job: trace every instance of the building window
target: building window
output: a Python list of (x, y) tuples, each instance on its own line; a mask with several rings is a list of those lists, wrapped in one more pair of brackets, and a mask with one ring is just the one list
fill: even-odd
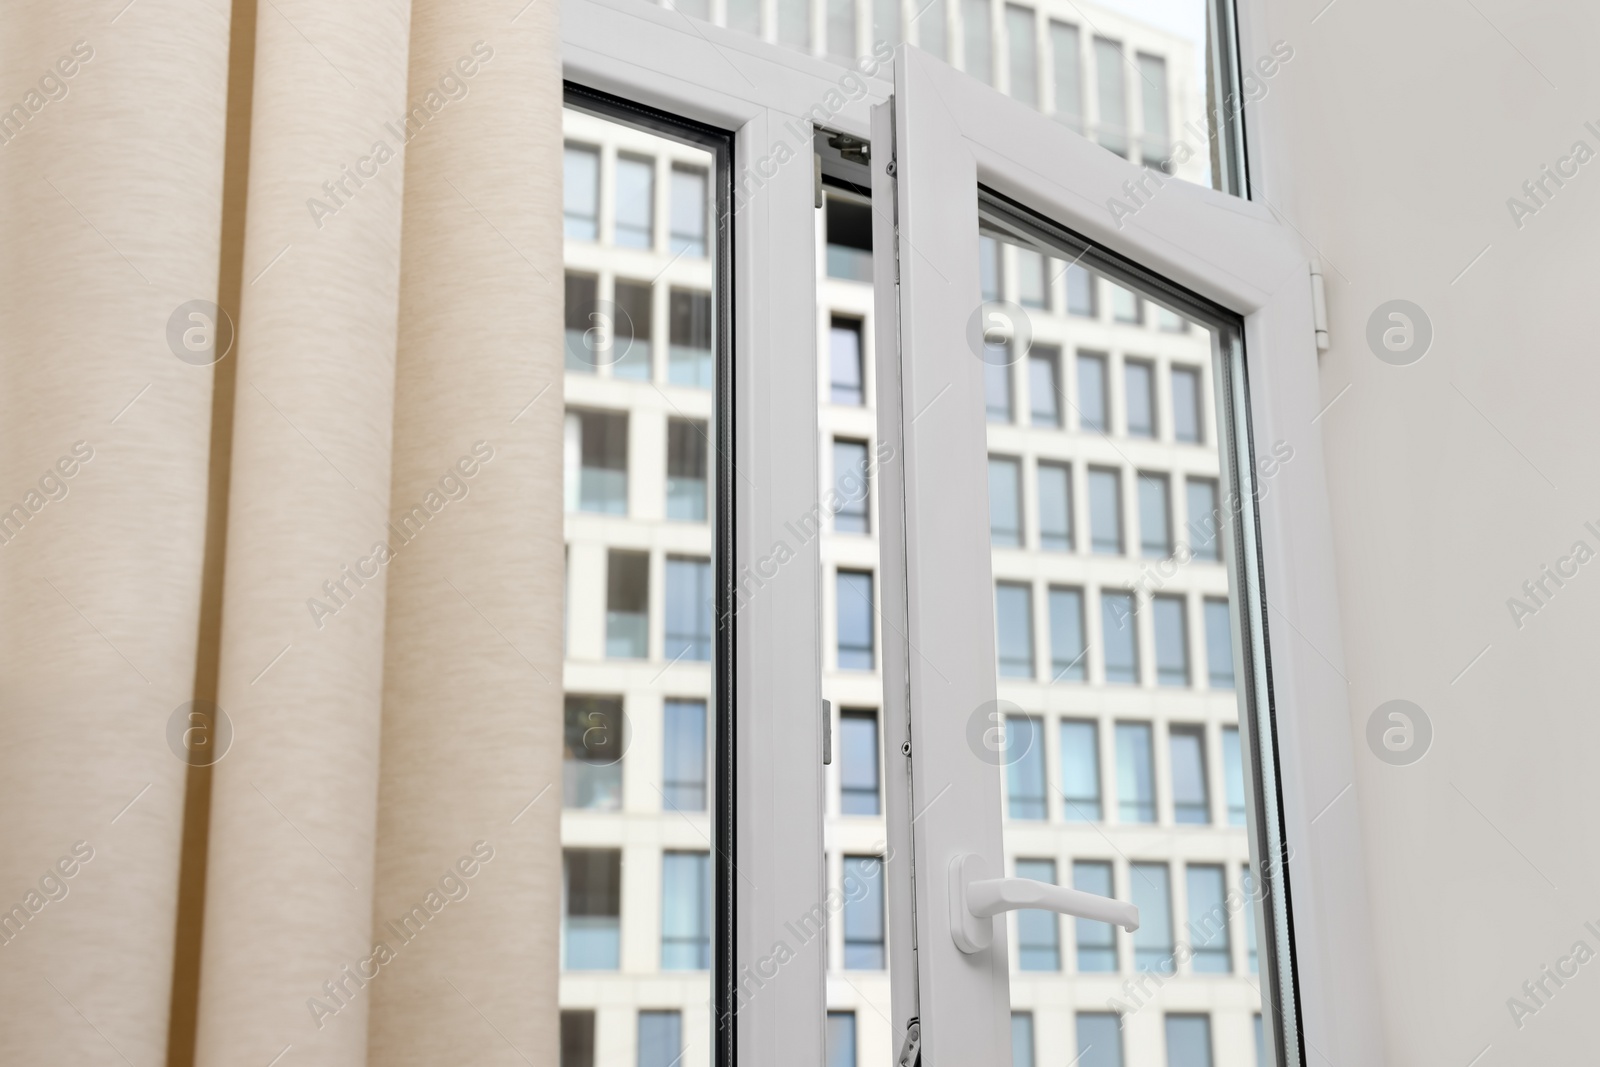
[(844, 969), (884, 970), (886, 963), (882, 859), (870, 856), (845, 856), (843, 860), (844, 895), (845, 899), (843, 913)]
[(1139, 684), (1139, 667), (1136, 604), (1133, 594), (1116, 592), (1102, 592), (1102, 647), (1106, 682), (1114, 684)]
[(1141, 90), (1143, 126), (1142, 161), (1145, 166), (1163, 169), (1170, 154), (1170, 129), (1168, 109), (1168, 92), (1166, 63), (1163, 58), (1139, 52), (1136, 59)]
[(1210, 822), (1208, 787), (1204, 753), (1205, 743), (1203, 727), (1173, 726), (1169, 732), (1169, 751), (1171, 766), (1171, 783), (1175, 821), (1180, 824), (1205, 824)]
[(1016, 458), (990, 456), (988, 461), (991, 544), (997, 547), (1016, 547), (1022, 544), (1021, 530), (1022, 522), (1021, 510), (1020, 463)]
[(1215, 479), (1187, 478), (1186, 483), (1187, 526), (1193, 558), (1213, 561), (1220, 560), (1220, 512), (1218, 506), (1218, 487)]
[(1185, 333), (1188, 329), (1188, 320), (1177, 313), (1163, 306), (1153, 304), (1156, 328), (1164, 332), (1173, 333)]
[(1076, 132), (1082, 133), (1083, 128), (1082, 81), (1079, 31), (1076, 26), (1051, 20), (1049, 25), (1054, 74), (1054, 117)]
[(828, 1011), (826, 1021), (826, 1034), (825, 1067), (856, 1067), (856, 1019), (854, 1011)]
[(880, 815), (878, 730), (876, 713), (870, 710), (858, 711), (841, 711), (838, 748), (840, 757), (840, 810), (843, 815)]
[(1130, 865), (1130, 882), (1133, 903), (1139, 908), (1141, 925), (1133, 934), (1135, 970), (1148, 970), (1163, 974), (1173, 974), (1175, 963), (1171, 911), (1170, 872), (1165, 863), (1135, 863)]
[(946, 9), (944, 0), (927, 0), (916, 9), (922, 14), (914, 16), (912, 24), (916, 29), (918, 45), (926, 51), (942, 60), (950, 61), (950, 55)]
[(860, 406), (864, 403), (861, 323), (857, 320), (845, 319), (836, 317), (831, 320), (830, 338), (831, 400), (836, 405)]
[(1174, 367), (1171, 371), (1172, 414), (1174, 437), (1178, 442), (1195, 443), (1201, 442), (1201, 423), (1199, 377), (1195, 369)]
[(1059, 370), (1060, 362), (1059, 351), (1053, 347), (1035, 346), (1030, 350), (1028, 362), (1031, 418), (1033, 426), (1056, 428), (1061, 427), (1061, 392)]
[(626, 515), (628, 511), (628, 414), (593, 411), (568, 411), (565, 424), (565, 490), (567, 510), (617, 515)]
[(832, 278), (869, 283), (873, 281), (872, 238), (872, 220), (870, 206), (863, 202), (838, 196), (829, 196), (826, 200), (826, 243), (825, 254), (827, 275)]
[(1098, 126), (1098, 143), (1112, 152), (1126, 158), (1128, 154), (1128, 119), (1123, 55), (1120, 43), (1096, 36), (1093, 45), (1099, 105)]
[(1003, 677), (1033, 678), (1035, 674), (1033, 658), (1033, 636), (1031, 606), (1031, 586), (1023, 583), (999, 582), (996, 586), (996, 622), (999, 674)]
[(873, 670), (875, 666), (872, 573), (840, 570), (836, 575), (837, 662), (840, 670)]
[(1186, 599), (1182, 596), (1158, 595), (1152, 599), (1157, 675), (1158, 685), (1181, 687), (1190, 685), (1187, 632)]
[(1012, 1012), (1011, 1017), (1012, 1058), (1011, 1067), (1035, 1067), (1034, 1033), (1032, 1013), (1028, 1012)]
[(639, 1012), (637, 1028), (638, 1042), (637, 1067), (678, 1067), (683, 1057), (681, 1013), (675, 1010), (647, 1010)]
[(586, 1010), (563, 1010), (560, 1014), (560, 1067), (594, 1067), (595, 1061), (594, 1046), (595, 1012)]
[(614, 377), (643, 381), (651, 378), (652, 300), (651, 284), (618, 280), (614, 285), (614, 318), (612, 324), (612, 345), (610, 363)]
[[(1055, 972), (1060, 970), (1059, 922), (1055, 912), (1036, 909), (1021, 909), (1016, 912), (1016, 923), (1018, 950), (1018, 970)], [(1015, 864), (1015, 876), (1056, 885), (1056, 863), (1048, 859), (1016, 859)]]
[(1091, 467), (1088, 472), (1091, 548), (1094, 553), (1118, 555), (1123, 552), (1121, 496), (1120, 491), (1120, 472), (1115, 469)]
[(1080, 1012), (1075, 1015), (1078, 1058), (1070, 1067), (1123, 1067), (1123, 1055), (1121, 1021), (1117, 1014), (1106, 1012)]
[(710, 932), (711, 904), (709, 853), (666, 851), (662, 858), (662, 903), (661, 966), (663, 970), (708, 970), (711, 952)]
[(565, 237), (585, 241), (594, 241), (598, 239), (599, 156), (597, 150), (591, 147), (568, 144), (564, 146), (564, 181), (563, 188)]
[(902, 39), (900, 20), (901, 14), (899, 0), (873, 0), (872, 9), (872, 41), (882, 41), (893, 47), (899, 44)]
[(1192, 968), (1195, 973), (1227, 974), (1231, 969), (1228, 911), (1225, 901), (1226, 892), (1224, 870), (1221, 865), (1190, 865), (1187, 869), (1188, 928), (1193, 951)]
[(566, 808), (615, 811), (621, 808), (622, 776), (621, 761), (628, 742), (622, 700), (618, 697), (567, 695), (564, 702), (563, 801)]
[(1233, 689), (1235, 684), (1228, 602), (1220, 598), (1206, 598), (1204, 602), (1204, 616), (1207, 651), (1208, 681), (1212, 689)]
[(995, 237), (980, 234), (979, 243), (980, 290), (983, 301), (998, 301), (1003, 298), (1002, 267), (1000, 244)]
[(703, 169), (683, 166), (674, 164), (671, 174), (671, 229), (669, 250), (675, 255), (681, 254), (698, 257), (707, 255), (707, 174)]
[(1098, 312), (1096, 293), (1095, 276), (1087, 269), (1075, 263), (1067, 267), (1066, 278), (1067, 308), (1069, 314), (1082, 317), (1095, 318)]
[(1037, 466), (1039, 541), (1041, 550), (1072, 551), (1074, 538), (1071, 478), (1071, 467), (1067, 464), (1040, 461)]
[(644, 659), (648, 653), (648, 613), (649, 557), (646, 553), (612, 549), (608, 553), (606, 636), (606, 658)]
[(1124, 363), (1126, 417), (1128, 435), (1133, 437), (1152, 438), (1156, 436), (1154, 389), (1153, 383), (1154, 373), (1153, 366), (1147, 362), (1130, 360)]
[(1118, 812), (1121, 823), (1155, 823), (1156, 817), (1151, 726), (1147, 723), (1118, 722), (1115, 728), (1117, 767)]
[(1022, 307), (1048, 310), (1050, 303), (1050, 276), (1048, 272), (1048, 264), (1053, 261), (1037, 250), (1012, 245), (1017, 265), (1017, 301)]
[(1083, 598), (1081, 589), (1051, 586), (1049, 590), (1049, 613), (1051, 652), (1051, 681), (1085, 681), (1087, 676), (1086, 666), (1087, 648), (1084, 637)]
[(761, 0), (726, 0), (726, 24), (728, 28), (757, 37), (761, 36)]
[(1140, 325), (1143, 320), (1143, 307), (1141, 298), (1133, 292), (1119, 285), (1111, 284), (1111, 308), (1113, 321), (1123, 324)]
[(620, 883), (621, 851), (612, 849), (566, 849), (563, 853), (565, 882), (564, 917), (565, 969), (570, 971), (587, 970), (617, 970), (619, 962), (620, 936)]
[(615, 166), (615, 205), (614, 244), (623, 247), (647, 249), (653, 247), (654, 162), (651, 158), (618, 155)]
[(709, 389), (712, 385), (714, 370), (712, 347), (712, 307), (710, 294), (673, 288), (669, 295), (669, 325), (668, 380), (670, 384)]
[[(1258, 973), (1258, 963), (1256, 925), (1252, 916), (1244, 923), (1247, 933), (1247, 960), (1249, 972), (1253, 974)], [(1241, 890), (1247, 900), (1255, 901), (1253, 874), (1247, 864), (1241, 867)]]
[(869, 533), (868, 446), (866, 442), (841, 439), (835, 439), (833, 444), (834, 490), (838, 497), (838, 504), (833, 513), (833, 529), (841, 533)]
[(1038, 107), (1038, 81), (1037, 46), (1034, 13), (1032, 9), (1008, 4), (1005, 8), (1005, 20), (1009, 59), (1010, 93), (1013, 98), (1031, 107)]
[(990, 5), (988, 0), (961, 0), (964, 43), (964, 71), (985, 84), (993, 85), (992, 58), (992, 39), (990, 25)]
[(1224, 782), (1226, 793), (1228, 824), (1236, 826), (1245, 826), (1247, 821), (1243, 770), (1240, 747), (1240, 733), (1238, 727), (1224, 726), (1221, 734)]
[(696, 522), (705, 522), (707, 515), (707, 444), (706, 423), (696, 420), (669, 418), (667, 429), (666, 515), (669, 520)]
[(667, 810), (688, 811), (706, 811), (707, 763), (706, 704), (703, 700), (667, 699), (663, 707), (663, 805)]
[(1005, 718), (1003, 744), (997, 755), (1007, 763), (1008, 814), (1011, 819), (1036, 821), (1047, 819), (1047, 805), (1044, 742), (1041, 720), (1037, 717), (1012, 715)]
[(838, 62), (849, 64), (855, 57), (855, 0), (826, 0), (826, 49), (829, 57)]
[(1165, 559), (1173, 555), (1168, 477), (1163, 474), (1140, 472), (1138, 478), (1141, 553), (1147, 558)]
[[(1076, 966), (1079, 973), (1111, 973), (1117, 970), (1117, 951), (1114, 927), (1108, 923), (1079, 918), (1075, 920)], [(1109, 862), (1080, 860), (1073, 863), (1073, 887), (1080, 891), (1106, 897), (1113, 897), (1112, 866)]]
[(666, 561), (665, 584), (665, 630), (664, 655), (669, 660), (709, 661), (712, 654), (712, 572), (710, 560), (684, 557), (668, 557)]
[(1098, 725), (1092, 721), (1067, 720), (1060, 724), (1062, 794), (1066, 821), (1095, 822), (1102, 818), (1098, 739)]
[(1170, 1014), (1165, 1017), (1167, 1056), (1167, 1067), (1213, 1067), (1209, 1016), (1202, 1014)]
[(1253, 1018), (1254, 1045), (1256, 1052), (1256, 1067), (1268, 1067), (1268, 1056), (1264, 1037), (1262, 1015), (1256, 1012)]
[(808, 0), (777, 0), (777, 43), (806, 52), (810, 52), (810, 5)]
[(1013, 422), (1013, 396), (1011, 356), (1008, 341), (999, 345), (985, 344), (984, 378), (986, 413), (989, 422), (1007, 424)]
[(1077, 357), (1078, 383), (1078, 413), (1080, 430), (1105, 433), (1109, 429), (1107, 417), (1107, 394), (1106, 361), (1104, 356), (1079, 353)]
[(582, 373), (593, 373), (598, 365), (609, 362), (612, 339), (609, 325), (598, 312), (598, 280), (595, 276), (568, 272), (564, 276), (564, 365), (566, 370)]

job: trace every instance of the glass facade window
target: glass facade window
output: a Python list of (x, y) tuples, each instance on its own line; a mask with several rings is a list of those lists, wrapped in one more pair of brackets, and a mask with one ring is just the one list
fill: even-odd
[(1070, 465), (1040, 461), (1037, 466), (1039, 545), (1041, 549), (1055, 551), (1070, 551), (1074, 550), (1073, 503)]
[(1079, 1012), (1076, 1016), (1076, 1029), (1078, 1057), (1069, 1067), (1124, 1067), (1121, 1021), (1118, 1015), (1108, 1012)]
[(920, 0), (913, 6), (912, 26), (916, 28), (917, 42), (922, 49), (943, 60), (950, 61), (949, 35), (945, 0)]
[(843, 860), (843, 965), (846, 970), (884, 970), (886, 965), (884, 899), (881, 858), (874, 856), (845, 856)]
[(642, 381), (651, 378), (652, 316), (652, 286), (647, 282), (632, 282), (617, 280), (614, 284), (614, 317), (612, 325), (612, 344), (611, 373), (616, 377)]
[(1077, 357), (1077, 374), (1078, 393), (1077, 408), (1080, 431), (1105, 433), (1109, 430), (1107, 392), (1106, 361), (1104, 356), (1100, 355), (1079, 353)]
[(992, 423), (1010, 423), (1014, 421), (1013, 404), (1012, 367), (1010, 363), (1010, 353), (1007, 351), (992, 360), (986, 360), (984, 364), (984, 382), (987, 420)]
[(1209, 1016), (1201, 1014), (1168, 1014), (1165, 1018), (1165, 1032), (1167, 1051), (1167, 1067), (1209, 1067), (1213, 1065)]
[(711, 389), (714, 372), (712, 310), (711, 297), (709, 293), (673, 288), (669, 294), (668, 380), (670, 384), (696, 388)]
[(846, 815), (877, 815), (881, 814), (880, 797), (878, 728), (876, 713), (872, 711), (846, 710), (841, 712), (837, 749), (840, 772), (840, 812)]
[(669, 418), (667, 428), (666, 517), (671, 520), (690, 522), (705, 522), (707, 517), (708, 441), (706, 424), (698, 420)]
[(598, 280), (594, 275), (566, 272), (564, 279), (564, 364), (567, 371), (591, 373), (603, 362), (609, 362), (610, 344), (610, 325), (598, 312)]
[(1169, 753), (1171, 768), (1171, 783), (1175, 821), (1180, 824), (1207, 824), (1210, 820), (1205, 752), (1205, 739), (1203, 726), (1172, 726), (1169, 731)]
[(1032, 425), (1039, 427), (1057, 428), (1062, 425), (1061, 390), (1059, 372), (1060, 361), (1059, 350), (1036, 344), (1030, 351), (1028, 360), (1030, 413)]
[(871, 573), (841, 570), (836, 575), (837, 663), (840, 670), (873, 670), (875, 666), (874, 605)]
[(708, 970), (711, 958), (711, 894), (709, 854), (705, 852), (666, 851), (662, 858), (661, 966), (663, 970)]
[(566, 416), (565, 451), (567, 510), (626, 516), (628, 510), (628, 416), (624, 413), (592, 411), (569, 411)]
[(1119, 156), (1128, 157), (1128, 116), (1125, 67), (1121, 43), (1101, 37), (1095, 37), (1093, 44), (1095, 70), (1099, 105), (1098, 128), (1098, 143)]
[(824, 0), (826, 15), (826, 46), (829, 57), (837, 62), (850, 63), (856, 55), (855, 41), (855, 0)]
[(1024, 308), (1049, 310), (1050, 300), (1050, 281), (1049, 264), (1053, 261), (1033, 248), (1013, 247), (1013, 253), (1016, 258), (1017, 276), (1017, 302)]
[(608, 552), (606, 631), (606, 658), (643, 659), (648, 655), (649, 618), (649, 557), (647, 553), (613, 549)]
[(1113, 684), (1139, 684), (1138, 628), (1134, 595), (1128, 593), (1101, 592), (1102, 618), (1102, 654), (1106, 682)]
[(1173, 367), (1170, 372), (1173, 428), (1175, 441), (1198, 444), (1202, 438), (1201, 431), (1200, 388), (1198, 371), (1191, 368)]
[(980, 291), (984, 301), (997, 301), (1003, 298), (1001, 274), (1002, 270), (1000, 244), (994, 237), (980, 234), (979, 245)]
[(564, 703), (563, 801), (565, 808), (611, 811), (620, 810), (622, 794), (622, 756), (627, 746), (622, 698), (567, 694)]
[(811, 30), (810, 23), (810, 0), (776, 0), (777, 36), (779, 44), (806, 52), (810, 51)]
[(595, 1012), (587, 1010), (562, 1010), (560, 1014), (560, 1040), (559, 1067), (595, 1067)]
[(667, 557), (665, 576), (665, 616), (664, 655), (670, 661), (710, 661), (713, 639), (712, 629), (713, 605), (712, 568), (708, 558)]
[(1076, 264), (1068, 265), (1066, 273), (1067, 310), (1070, 315), (1093, 318), (1098, 315), (1097, 288), (1094, 275), (1087, 269)]
[(594, 147), (568, 144), (564, 146), (563, 186), (564, 237), (594, 242), (598, 237), (599, 195), (599, 153)]
[(1035, 716), (1005, 716), (1003, 742), (998, 754), (1006, 764), (1007, 813), (1010, 819), (1042, 821), (1048, 817), (1046, 770), (1042, 720)]
[(653, 243), (654, 191), (654, 161), (647, 157), (638, 157), (619, 154), (615, 164), (615, 203), (614, 242), (617, 246), (644, 249), (652, 248)]
[(1165, 863), (1135, 863), (1130, 865), (1130, 884), (1133, 903), (1139, 908), (1141, 925), (1132, 935), (1136, 970), (1147, 970), (1170, 975), (1175, 969), (1175, 950), (1172, 925), (1170, 871)]
[(1165, 169), (1163, 165), (1171, 155), (1167, 68), (1165, 58), (1141, 52), (1136, 56), (1142, 107), (1143, 133), (1141, 148), (1142, 161), (1145, 166)]
[(828, 1011), (826, 1019), (824, 1067), (857, 1067), (857, 1056), (856, 1017), (854, 1011)]
[(564, 879), (564, 968), (569, 971), (588, 970), (616, 970), (620, 961), (621, 851), (613, 849), (565, 849), (563, 853)]
[[(1245, 923), (1247, 934), (1247, 964), (1250, 974), (1258, 974), (1257, 936), (1253, 913)], [(1247, 864), (1241, 867), (1241, 890), (1248, 899), (1254, 900), (1255, 888), (1253, 873)]]
[(1204, 602), (1205, 633), (1207, 652), (1208, 682), (1212, 689), (1233, 689), (1235, 684), (1231, 642), (1231, 625), (1229, 619), (1229, 606), (1226, 599), (1207, 597)]
[(1012, 1054), (1011, 1067), (1036, 1067), (1035, 1055), (1033, 1017), (1030, 1012), (1012, 1012), (1011, 1017), (1011, 1038)]
[(1110, 282), (1112, 319), (1119, 324), (1141, 325), (1143, 321), (1143, 303), (1138, 295), (1119, 285)]
[(1120, 555), (1123, 551), (1121, 488), (1120, 472), (1114, 469), (1090, 467), (1088, 473), (1091, 549), (1096, 554)]
[(899, 0), (872, 0), (872, 26), (871, 41), (876, 42), (881, 41), (893, 47), (899, 44), (902, 39), (900, 20), (901, 16)]
[[(1017, 968), (1022, 971), (1056, 972), (1061, 968), (1059, 922), (1056, 912), (1035, 909), (1020, 909), (1015, 914), (1018, 950)], [(1015, 876), (1056, 885), (1056, 863), (1048, 859), (1017, 859), (1015, 863)]]
[(1039, 107), (1037, 44), (1034, 11), (1030, 8), (1008, 4), (1005, 8), (1005, 25), (1009, 58), (1010, 96), (1031, 107)]
[(1152, 729), (1149, 723), (1118, 722), (1115, 728), (1117, 767), (1118, 814), (1122, 823), (1154, 823), (1156, 819), (1156, 805), (1154, 785)]
[(1189, 477), (1186, 481), (1187, 531), (1193, 558), (1215, 562), (1221, 558), (1221, 517), (1218, 505), (1218, 484), (1214, 479)]
[(831, 400), (834, 404), (856, 406), (863, 405), (862, 331), (860, 321), (834, 317), (830, 327)]
[(991, 456), (988, 461), (991, 544), (996, 547), (1013, 547), (1022, 545), (1022, 504), (1020, 463), (1016, 458)]
[(1092, 721), (1067, 720), (1060, 724), (1061, 791), (1066, 821), (1097, 822), (1102, 818), (1098, 724)]
[(663, 704), (663, 805), (667, 810), (690, 811), (705, 811), (707, 806), (707, 759), (706, 704), (704, 700), (668, 699)]
[(671, 218), (669, 252), (696, 257), (705, 257), (707, 252), (708, 180), (706, 170), (674, 164), (671, 173)]
[[(1111, 924), (1080, 918), (1075, 918), (1076, 966), (1079, 973), (1114, 973), (1118, 967), (1115, 929)], [(1114, 897), (1112, 864), (1105, 861), (1079, 860), (1073, 862), (1073, 887), (1084, 892), (1106, 897)]]
[(639, 1012), (637, 1024), (637, 1067), (678, 1067), (683, 1057), (682, 1020), (680, 1012), (675, 1010), (644, 1010)]
[(1049, 593), (1049, 614), (1051, 653), (1051, 681), (1085, 681), (1087, 677), (1087, 646), (1085, 641), (1082, 591), (1077, 588), (1051, 586)]
[(1156, 410), (1154, 394), (1154, 367), (1145, 361), (1127, 360), (1124, 365), (1124, 375), (1127, 435), (1134, 437), (1152, 438), (1156, 436)]
[(1256, 1055), (1256, 1067), (1269, 1067), (1267, 1051), (1263, 1028), (1262, 1014), (1258, 1013), (1253, 1016), (1253, 1028), (1254, 1044)]
[(755, 36), (761, 36), (761, 0), (726, 0), (726, 23), (728, 28)]
[(1049, 25), (1054, 76), (1054, 117), (1076, 132), (1083, 132), (1082, 61), (1080, 51), (1080, 35), (1077, 26), (1052, 20)]
[(826, 200), (826, 235), (825, 248), (826, 270), (829, 277), (869, 283), (873, 280), (872, 251), (872, 223), (870, 206), (866, 202), (837, 195), (829, 195)]
[(990, 23), (990, 5), (988, 0), (961, 0), (962, 23), (964, 43), (964, 71), (985, 84), (993, 84), (992, 55), (992, 37)]
[(1226, 794), (1228, 824), (1235, 826), (1246, 826), (1245, 785), (1240, 746), (1240, 735), (1238, 727), (1226, 726), (1222, 728), (1221, 740), (1224, 783)]
[(866, 442), (841, 439), (836, 438), (833, 443), (834, 487), (839, 502), (833, 513), (833, 529), (840, 533), (869, 533), (868, 446)]
[(1196, 973), (1225, 974), (1231, 971), (1231, 955), (1229, 937), (1229, 915), (1227, 906), (1224, 868), (1220, 865), (1192, 864), (1187, 867), (1188, 930), (1192, 949), (1191, 969)]
[(1033, 638), (1031, 586), (1025, 583), (999, 582), (996, 586), (996, 624), (999, 673), (1001, 677), (1031, 678), (1035, 676), (1033, 653)]
[(1173, 554), (1169, 483), (1166, 474), (1140, 472), (1138, 476), (1138, 488), (1141, 554), (1147, 558), (1166, 559)]
[(1182, 596), (1158, 595), (1152, 599), (1157, 675), (1157, 683), (1164, 686), (1183, 687), (1190, 685), (1186, 599)]

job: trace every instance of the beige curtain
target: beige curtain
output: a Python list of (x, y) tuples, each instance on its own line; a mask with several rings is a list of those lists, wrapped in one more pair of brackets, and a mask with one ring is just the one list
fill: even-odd
[(431, 0), (152, 0), (88, 4), (14, 0), (0, 7), (0, 197), (0, 687), (0, 909), (0, 1025), (8, 1062), (174, 1064), (554, 1063), (557, 1055), (561, 662), (560, 65), (555, 2), (459, 4)]

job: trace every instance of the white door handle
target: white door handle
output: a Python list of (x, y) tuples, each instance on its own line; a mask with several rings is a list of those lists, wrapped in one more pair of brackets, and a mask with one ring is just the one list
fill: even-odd
[(949, 867), (950, 921), (952, 938), (963, 953), (976, 953), (989, 947), (993, 939), (993, 918), (1003, 912), (1024, 909), (1037, 909), (1115, 924), (1131, 932), (1139, 928), (1139, 910), (1133, 904), (1069, 888), (1023, 878), (981, 878), (982, 859), (974, 854), (961, 854), (952, 858)]

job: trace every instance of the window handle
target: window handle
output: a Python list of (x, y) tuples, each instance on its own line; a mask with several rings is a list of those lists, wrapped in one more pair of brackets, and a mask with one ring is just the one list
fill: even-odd
[(1139, 928), (1139, 909), (1133, 904), (1070, 888), (1024, 878), (982, 878), (982, 858), (972, 854), (961, 854), (952, 858), (949, 867), (950, 922), (952, 938), (962, 953), (975, 953), (990, 947), (994, 933), (994, 917), (1004, 912), (1022, 909), (1038, 909), (1117, 925), (1130, 932)]

